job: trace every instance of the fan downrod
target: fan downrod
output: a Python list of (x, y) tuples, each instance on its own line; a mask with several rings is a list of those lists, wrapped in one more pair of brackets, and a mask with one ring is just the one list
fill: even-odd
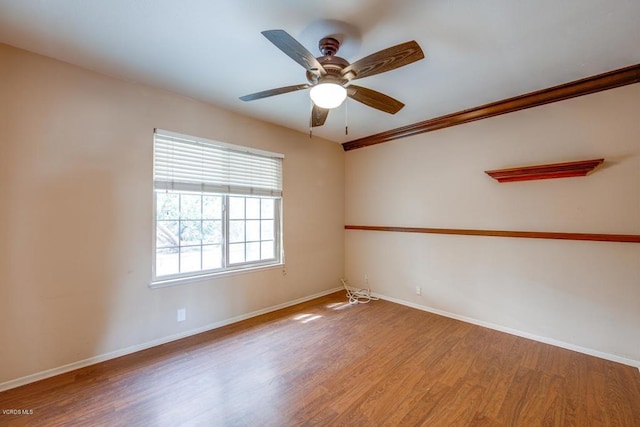
[(340, 42), (336, 39), (332, 37), (324, 37), (319, 42), (319, 49), (321, 53), (325, 56), (334, 56), (338, 51), (340, 46)]

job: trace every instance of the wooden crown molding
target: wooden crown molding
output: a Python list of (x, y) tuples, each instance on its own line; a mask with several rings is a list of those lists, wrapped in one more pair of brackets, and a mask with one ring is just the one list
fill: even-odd
[(395, 232), (433, 234), (456, 235), (479, 236), (544, 239), (610, 242), (635, 243), (640, 243), (640, 235), (608, 234), (578, 233), (545, 232), (523, 231), (487, 230), (461, 229), (430, 228), (414, 227), (378, 226), (349, 225), (345, 225), (346, 230), (382, 231)]
[(560, 163), (520, 167), (505, 169), (485, 171), (484, 172), (501, 183), (531, 180), (585, 176), (590, 173), (598, 166), (604, 162), (604, 159), (588, 160)]
[(631, 66), (549, 88), (514, 97), (424, 121), (376, 134), (346, 142), (342, 144), (344, 151), (348, 151), (390, 141), (397, 139), (445, 128), (521, 110), (602, 91), (640, 82), (640, 64)]

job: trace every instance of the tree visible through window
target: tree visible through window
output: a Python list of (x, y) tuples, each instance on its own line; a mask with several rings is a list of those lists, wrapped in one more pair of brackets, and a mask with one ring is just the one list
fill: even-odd
[[(260, 167), (265, 157), (263, 152), (254, 155), (258, 161), (257, 167), (247, 161), (246, 148), (242, 152), (242, 170), (234, 172), (242, 175), (238, 182), (227, 182), (233, 171), (223, 170), (233, 163), (234, 146), (222, 145), (201, 140), (192, 140), (165, 131), (161, 134), (157, 131), (155, 137), (154, 181), (155, 185), (155, 248), (154, 281), (162, 281), (263, 265), (279, 264), (281, 260), (280, 212), (281, 200), (281, 157), (274, 157), (270, 163), (277, 162), (275, 182), (271, 176), (262, 177)], [(230, 150), (232, 158), (222, 166), (219, 158), (227, 157)], [(266, 173), (271, 174), (273, 166), (269, 163)], [(216, 167), (223, 169), (222, 174), (215, 171)], [(206, 150), (199, 150), (204, 143)], [(254, 170), (247, 169), (247, 165), (252, 166)], [(196, 187), (201, 191), (192, 191)]]

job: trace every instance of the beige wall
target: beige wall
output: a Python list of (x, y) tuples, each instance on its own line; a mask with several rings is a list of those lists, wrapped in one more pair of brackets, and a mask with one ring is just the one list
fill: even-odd
[[(171, 93), (120, 81), (0, 44), (0, 343), (0, 383), (181, 334), (336, 287), (346, 258), (346, 274), (357, 284), (367, 274), (373, 290), (396, 300), (640, 363), (640, 245), (629, 244), (361, 232), (341, 230), (344, 223), (354, 224), (640, 234), (640, 84), (345, 153), (339, 145), (237, 115)], [(154, 290), (148, 287), (151, 275), (152, 131), (155, 127), (284, 153), (284, 223), (287, 275), (276, 269)], [(484, 175), (483, 170), (519, 165), (593, 158), (606, 157), (607, 164), (590, 177), (499, 185)], [(175, 323), (176, 308), (187, 307), (187, 322)], [(415, 286), (422, 286), (422, 296), (415, 295)]]
[[(239, 116), (191, 99), (136, 84), (127, 83), (0, 44), (0, 334), (0, 383), (193, 330), (335, 288), (343, 272), (344, 153), (338, 144)], [(154, 127), (284, 153), (284, 240), (287, 274), (278, 269), (243, 274), (161, 289), (150, 289), (152, 246), (152, 134)], [(187, 308), (187, 322), (176, 323), (176, 308)]]
[[(637, 84), (353, 151), (346, 153), (346, 224), (597, 233), (640, 234), (640, 85)], [(366, 273), (371, 289), (388, 297), (410, 304), (597, 354), (640, 366), (640, 244), (587, 242), (354, 231), (346, 231), (346, 274), (353, 283), (362, 283)], [(499, 184), (482, 171), (513, 166), (591, 159), (605, 157), (606, 165), (588, 177)], [(422, 287), (422, 296), (415, 295), (415, 286)]]

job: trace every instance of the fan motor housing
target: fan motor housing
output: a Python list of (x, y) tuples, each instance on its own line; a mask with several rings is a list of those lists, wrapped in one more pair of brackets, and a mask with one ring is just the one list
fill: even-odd
[(310, 83), (315, 84), (321, 81), (325, 82), (329, 81), (343, 85), (349, 82), (353, 76), (353, 73), (348, 73), (344, 76), (341, 74), (343, 69), (349, 66), (349, 62), (343, 58), (335, 56), (324, 56), (316, 58), (321, 64), (326, 71), (326, 75), (322, 76), (311, 71), (307, 71), (306, 76)]

